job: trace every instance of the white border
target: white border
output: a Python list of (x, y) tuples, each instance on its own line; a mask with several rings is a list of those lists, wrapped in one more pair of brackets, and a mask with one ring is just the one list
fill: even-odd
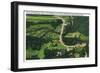
[[(19, 34), (18, 39), (19, 37), (18, 42), (19, 40), (18, 45), (19, 45), (18, 48), (18, 68), (30, 68), (43, 67), (58, 66), (63, 66), (67, 65), (65, 66), (78, 65), (93, 64), (95, 64), (95, 31), (94, 33), (95, 29), (95, 18), (94, 20), (95, 16), (95, 10), (91, 9), (83, 9), (77, 8), (79, 9), (75, 8), (69, 8), (65, 7), (67, 8), (58, 7), (54, 7), (38, 6), (31, 6), (19, 5), (18, 8), (18, 22), (19, 20), (18, 25), (18, 36)], [(23, 18), (23, 14), (24, 10), (31, 11), (31, 10), (34, 11), (45, 11), (56, 12), (60, 12), (67, 13), (65, 12), (71, 13), (69, 12), (78, 13), (83, 13), (81, 14), (85, 13), (88, 14), (86, 13), (90, 14), (89, 17), (89, 49), (90, 47), (89, 52), (89, 58), (72, 58), (68, 59), (70, 58), (66, 59), (51, 59), (49, 60), (50, 59), (42, 60), (36, 60), (24, 61), (24, 58), (23, 60), (24, 55), (23, 48), (26, 48), (22, 45), (26, 43), (24, 42), (23, 41), (23, 37), (26, 37), (22, 35), (25, 35), (25, 33), (22, 33), (26, 30), (24, 29), (26, 26), (24, 23)]]

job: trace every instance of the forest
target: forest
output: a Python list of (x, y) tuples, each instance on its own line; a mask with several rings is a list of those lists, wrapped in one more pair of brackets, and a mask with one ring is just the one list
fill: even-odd
[(89, 57), (89, 17), (87, 16), (69, 16), (53, 15), (47, 15), (31, 14), (26, 14), (26, 60), (47, 59), (53, 59), (70, 58), (80, 58)]

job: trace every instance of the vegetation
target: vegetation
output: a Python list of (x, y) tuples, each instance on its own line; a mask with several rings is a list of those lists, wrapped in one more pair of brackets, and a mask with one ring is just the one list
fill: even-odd
[(88, 57), (89, 55), (89, 44), (88, 46), (89, 42), (89, 17), (87, 16), (62, 16), (46, 15), (30, 15), (32, 14), (28, 15), (27, 13), (26, 18), (26, 58), (27, 60), (42, 59), (47, 59), (64, 58), (73, 58)]

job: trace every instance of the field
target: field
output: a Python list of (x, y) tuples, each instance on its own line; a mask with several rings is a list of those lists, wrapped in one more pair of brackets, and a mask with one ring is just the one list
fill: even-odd
[(40, 15), (30, 14), (26, 14), (26, 60), (30, 60), (43, 59), (51, 59), (68, 58), (80, 58), (89, 57), (89, 17), (87, 16), (64, 16), (48, 15)]

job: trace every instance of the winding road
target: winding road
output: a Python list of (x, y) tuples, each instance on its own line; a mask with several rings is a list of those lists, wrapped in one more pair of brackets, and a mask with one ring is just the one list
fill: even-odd
[[(80, 47), (77, 45), (78, 44), (70, 46), (65, 44), (62, 39), (62, 36), (64, 31), (64, 27), (68, 25), (69, 24), (65, 22), (64, 18), (63, 18), (59, 16), (55, 16), (62, 21), (62, 22), (61, 26), (62, 24), (61, 29), (59, 39), (60, 43), (64, 46), (65, 46), (67, 51), (69, 51), (75, 49), (76, 47)], [(85, 47), (86, 45), (87, 44), (83, 44), (79, 46), (81, 47)]]

